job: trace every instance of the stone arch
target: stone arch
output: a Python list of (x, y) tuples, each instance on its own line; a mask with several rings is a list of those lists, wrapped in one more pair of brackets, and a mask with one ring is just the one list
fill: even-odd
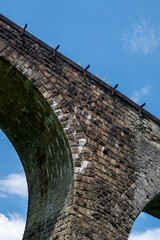
[(130, 234), (133, 226), (133, 225), (137, 219), (139, 217), (140, 213), (144, 212), (147, 213), (152, 216), (159, 219), (160, 221), (160, 191), (158, 192), (153, 196), (151, 196), (147, 195), (146, 197), (145, 196), (142, 202), (141, 203), (145, 201), (146, 202), (145, 199), (146, 198), (148, 198), (149, 199), (147, 203), (146, 204), (145, 202), (145, 206), (141, 204), (141, 210), (137, 211), (137, 208), (135, 211), (133, 215), (134, 217), (132, 224), (128, 224), (130, 225)]
[[(67, 58), (27, 32), (22, 35), (22, 29), (4, 17), (0, 14), (0, 55), (19, 70), (29, 80), (28, 83), (35, 86), (44, 97), (55, 112), (63, 128), (68, 140), (72, 155), (74, 170), (74, 177), (71, 187), (71, 191), (66, 187), (65, 197), (59, 194), (57, 199), (66, 200), (58, 215), (55, 219), (44, 216), (42, 223), (38, 214), (37, 207), (44, 209), (47, 204), (47, 195), (45, 188), (48, 178), (43, 178), (43, 172), (47, 171), (43, 163), (46, 156), (44, 149), (47, 143), (43, 137), (52, 126), (49, 119), (56, 121), (49, 110), (48, 116), (47, 108), (37, 98), (31, 91), (27, 92), (37, 103), (46, 118), (36, 124), (33, 133), (30, 129), (30, 121), (26, 124), (28, 132), (32, 133), (31, 138), (43, 139), (41, 149), (37, 143), (33, 144), (34, 152), (31, 157), (42, 158), (41, 165), (45, 170), (39, 172), (39, 186), (45, 186), (38, 193), (44, 197), (42, 201), (35, 201), (31, 208), (31, 215), (26, 233), (29, 239), (47, 239), (54, 227), (51, 239), (118, 239), (127, 239), (130, 230), (138, 214), (159, 191), (160, 163), (160, 121), (122, 94), (95, 77)], [(23, 135), (19, 134), (19, 138), (16, 138), (16, 130), (11, 134), (7, 133), (7, 127), (12, 122), (8, 114), (4, 115), (5, 108), (2, 103), (2, 118), (3, 128), (9, 136), (13, 136), (18, 144), (19, 139), (23, 139)], [(11, 118), (15, 119), (14, 123), (16, 129), (22, 116), (19, 116), (16, 120), (10, 108)], [(0, 85), (0, 92), (6, 103), (5, 92)], [(35, 135), (36, 129), (41, 129), (42, 136)], [(36, 107), (28, 105), (36, 115)], [(46, 212), (52, 212), (52, 202)], [(22, 112), (27, 115), (26, 108), (21, 108)], [(30, 145), (26, 139), (26, 152)], [(58, 181), (57, 191), (62, 181)], [(61, 172), (57, 166), (59, 177)], [(24, 154), (23, 150), (19, 144), (20, 150)], [(34, 161), (33, 167), (39, 161)], [(32, 179), (38, 181), (34, 175)], [(32, 219), (39, 219), (37, 223)], [(50, 188), (51, 195), (54, 192)], [(13, 109), (16, 111), (16, 104)], [(23, 96), (23, 86), (21, 90)], [(70, 177), (72, 182), (72, 173)]]
[(29, 198), (27, 220), (26, 227), (23, 239), (48, 239), (53, 231), (54, 225), (58, 220), (65, 213), (64, 209), (69, 203), (68, 195), (73, 175), (73, 164), (70, 147), (62, 126), (56, 115), (42, 95), (30, 81), (12, 65), (3, 58), (1, 56), (0, 61), (0, 127), (13, 144), (21, 160), (27, 179), (29, 194)]
[(136, 133), (134, 153), (134, 160), (136, 164), (136, 170), (134, 174), (134, 182), (132, 186), (133, 191), (132, 208), (131, 218), (128, 224), (130, 232), (131, 231), (133, 224), (141, 212), (145, 212), (155, 217), (160, 219), (160, 186), (159, 182), (160, 176), (160, 150), (159, 137), (160, 135), (159, 126), (154, 124), (149, 119), (145, 118), (137, 128)]

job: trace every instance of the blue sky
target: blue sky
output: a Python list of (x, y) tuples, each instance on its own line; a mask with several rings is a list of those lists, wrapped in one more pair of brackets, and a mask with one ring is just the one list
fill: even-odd
[[(83, 67), (85, 67), (90, 64), (90, 71), (95, 75), (107, 82), (112, 86), (119, 84), (118, 90), (135, 101), (140, 105), (146, 101), (145, 108), (159, 119), (160, 113), (159, 103), (160, 101), (160, 86), (159, 82), (160, 78), (160, 13), (160, 0), (99, 0), (54, 0), (48, 0), (44, 1), (40, 0), (6, 0), (1, 2), (0, 9), (1, 14), (23, 27), (28, 22), (28, 31), (54, 48), (60, 43), (60, 52)], [(4, 236), (2, 240), (14, 240), (13, 235), (7, 237), (5, 229), (9, 226), (14, 229), (19, 226), (15, 233), (15, 240), (21, 239), (25, 220), (27, 204), (27, 192), (25, 183), (25, 179), (21, 163), (16, 153), (6, 137), (0, 131), (0, 151), (1, 155), (0, 182), (0, 236)], [(160, 240), (160, 221), (142, 213), (135, 223), (131, 240), (158, 240), (158, 234)]]

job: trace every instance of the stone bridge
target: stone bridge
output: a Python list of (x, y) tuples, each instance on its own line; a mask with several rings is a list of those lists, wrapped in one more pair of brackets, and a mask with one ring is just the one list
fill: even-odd
[(26, 225), (23, 240), (64, 240), (68, 239), (93, 240), (127, 240), (133, 224), (140, 212), (144, 211), (160, 219), (160, 121), (125, 96), (102, 81), (32, 35), (1, 15), (0, 16), (0, 127), (13, 144), (21, 160), (27, 179), (29, 195), (28, 212)]

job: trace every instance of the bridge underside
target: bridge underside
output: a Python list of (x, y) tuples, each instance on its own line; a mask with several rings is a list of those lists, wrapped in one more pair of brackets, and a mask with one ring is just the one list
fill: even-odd
[(159, 219), (160, 219), (160, 194), (159, 194), (153, 198), (145, 207), (143, 210), (145, 212)]
[(24, 239), (46, 239), (51, 236), (51, 233), (57, 220), (65, 205), (66, 197), (73, 174), (73, 164), (69, 145), (62, 127), (58, 119), (45, 99), (31, 82), (21, 73), (14, 67), (2, 58), (0, 58), (0, 127), (10, 140), (15, 148), (21, 160), (27, 179), (29, 194), (29, 204), (27, 222)]

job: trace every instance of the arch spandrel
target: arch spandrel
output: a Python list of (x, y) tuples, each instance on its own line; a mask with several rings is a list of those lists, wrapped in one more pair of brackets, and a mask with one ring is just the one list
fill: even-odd
[(1, 57), (0, 60), (0, 127), (10, 140), (15, 148), (21, 160), (27, 179), (29, 194), (29, 202), (27, 222), (24, 237), (24, 239), (35, 239), (37, 230), (41, 229), (42, 234), (41, 238), (43, 239), (44, 232), (44, 228), (50, 227), (47, 231), (47, 236), (51, 235), (54, 227), (54, 223), (59, 216), (65, 205), (70, 184), (73, 174), (73, 165), (70, 147), (60, 122), (52, 109), (42, 95), (30, 81), (12, 65)]

